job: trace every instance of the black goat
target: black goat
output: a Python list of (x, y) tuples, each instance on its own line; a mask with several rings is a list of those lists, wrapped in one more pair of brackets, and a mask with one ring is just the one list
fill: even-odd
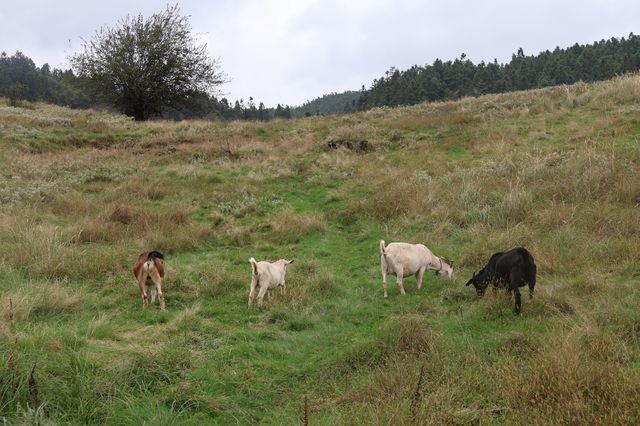
[(519, 247), (506, 252), (495, 253), (491, 257), (487, 265), (470, 279), (466, 284), (466, 286), (473, 284), (478, 295), (482, 296), (490, 283), (493, 283), (494, 287), (506, 288), (508, 292), (514, 291), (515, 295), (515, 313), (519, 315), (521, 308), (521, 296), (518, 288), (528, 284), (530, 297), (532, 299), (536, 282), (536, 274), (537, 268), (533, 257), (525, 248)]
[(369, 149), (369, 142), (366, 140), (360, 140), (358, 143), (358, 149), (361, 151), (368, 151)]

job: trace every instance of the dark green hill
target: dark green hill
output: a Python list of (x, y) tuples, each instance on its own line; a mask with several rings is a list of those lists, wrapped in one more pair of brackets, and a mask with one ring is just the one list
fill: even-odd
[(354, 111), (361, 94), (359, 91), (346, 91), (341, 93), (334, 93), (328, 94), (304, 103), (302, 106), (293, 108), (292, 112), (294, 116), (299, 117), (311, 115), (341, 114), (341, 113)]

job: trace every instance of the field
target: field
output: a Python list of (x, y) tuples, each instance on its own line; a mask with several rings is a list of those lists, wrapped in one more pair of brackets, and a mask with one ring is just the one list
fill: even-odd
[[(173, 122), (137, 122), (103, 112), (70, 110), (38, 103), (11, 108), (0, 102), (0, 418), (11, 424), (301, 424), (307, 396), (309, 424), (639, 424), (640, 412), (640, 75), (631, 75), (608, 81), (354, 114), (263, 123)], [(539, 269), (534, 300), (523, 296), (522, 315), (513, 315), (513, 299), (499, 291), (479, 299), (465, 281), (496, 252), (522, 245), (532, 251)], [(451, 281), (427, 274), (419, 291), (413, 278), (405, 279), (406, 296), (401, 296), (392, 276), (388, 300), (383, 299), (378, 240), (423, 242), (433, 251), (455, 261), (456, 274)], [(247, 308), (251, 257), (261, 259), (296, 258), (287, 275), (287, 294), (260, 308)], [(144, 310), (130, 269), (139, 251), (157, 248), (165, 253), (167, 275), (164, 286), (167, 310), (162, 313), (156, 304)], [(333, 139), (369, 140), (371, 152), (327, 151), (326, 142)]]

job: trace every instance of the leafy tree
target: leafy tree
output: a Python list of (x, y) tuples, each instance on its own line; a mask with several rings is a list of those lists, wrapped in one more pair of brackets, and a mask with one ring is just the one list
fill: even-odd
[[(560, 84), (570, 84), (580, 80), (591, 81), (606, 79), (622, 73), (640, 71), (640, 37), (631, 33), (628, 38), (604, 40), (588, 45), (575, 44), (565, 49), (556, 48), (552, 51), (541, 52), (537, 55), (527, 56), (520, 47), (507, 64), (500, 64), (496, 61), (474, 65), (464, 53), (456, 60), (444, 62), (437, 58), (432, 65), (415, 66), (403, 71), (391, 68), (380, 79), (374, 79), (369, 89), (361, 91), (357, 104), (357, 110), (364, 110), (380, 106), (391, 106), (412, 104), (417, 102), (456, 99), (465, 96), (476, 96), (487, 93), (498, 93), (514, 90), (523, 90)], [(352, 112), (343, 101), (342, 108), (344, 112)]]
[(28, 89), (24, 84), (15, 83), (8, 87), (7, 91), (8, 105), (14, 107), (18, 106), (20, 100), (23, 100)]
[(36, 100), (36, 84), (38, 71), (33, 61), (18, 50), (13, 56), (8, 56), (3, 52), (0, 56), (0, 92), (15, 99)]
[(181, 16), (178, 6), (174, 5), (145, 19), (142, 15), (124, 18), (115, 28), (103, 27), (96, 32), (92, 40), (84, 42), (82, 52), (71, 56), (70, 61), (76, 74), (103, 99), (111, 103), (126, 115), (132, 116), (137, 120), (143, 120), (161, 113), (165, 107), (173, 107), (195, 92), (208, 92), (225, 81), (217, 61), (210, 59), (206, 51), (206, 45), (198, 45), (191, 32), (187, 17)]
[(258, 118), (258, 114), (256, 106), (254, 101), (252, 97), (250, 95), (249, 100), (247, 106), (244, 110), (244, 117), (242, 117), (246, 120), (255, 120)]
[(263, 102), (260, 102), (258, 109), (258, 113), (257, 111), (258, 116), (257, 119), (263, 121), (268, 120), (269, 117), (268, 112)]

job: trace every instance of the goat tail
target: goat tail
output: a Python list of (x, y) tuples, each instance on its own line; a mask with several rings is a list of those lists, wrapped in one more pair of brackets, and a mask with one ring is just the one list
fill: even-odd
[(384, 240), (380, 240), (380, 250), (382, 255), (386, 255), (386, 249), (385, 242)]
[(144, 270), (149, 274), (153, 269), (156, 269), (155, 260), (153, 259), (148, 259), (143, 265)]
[(258, 274), (257, 273), (257, 263), (255, 259), (256, 258), (251, 257), (249, 260), (249, 261), (252, 265), (252, 270), (254, 275)]

